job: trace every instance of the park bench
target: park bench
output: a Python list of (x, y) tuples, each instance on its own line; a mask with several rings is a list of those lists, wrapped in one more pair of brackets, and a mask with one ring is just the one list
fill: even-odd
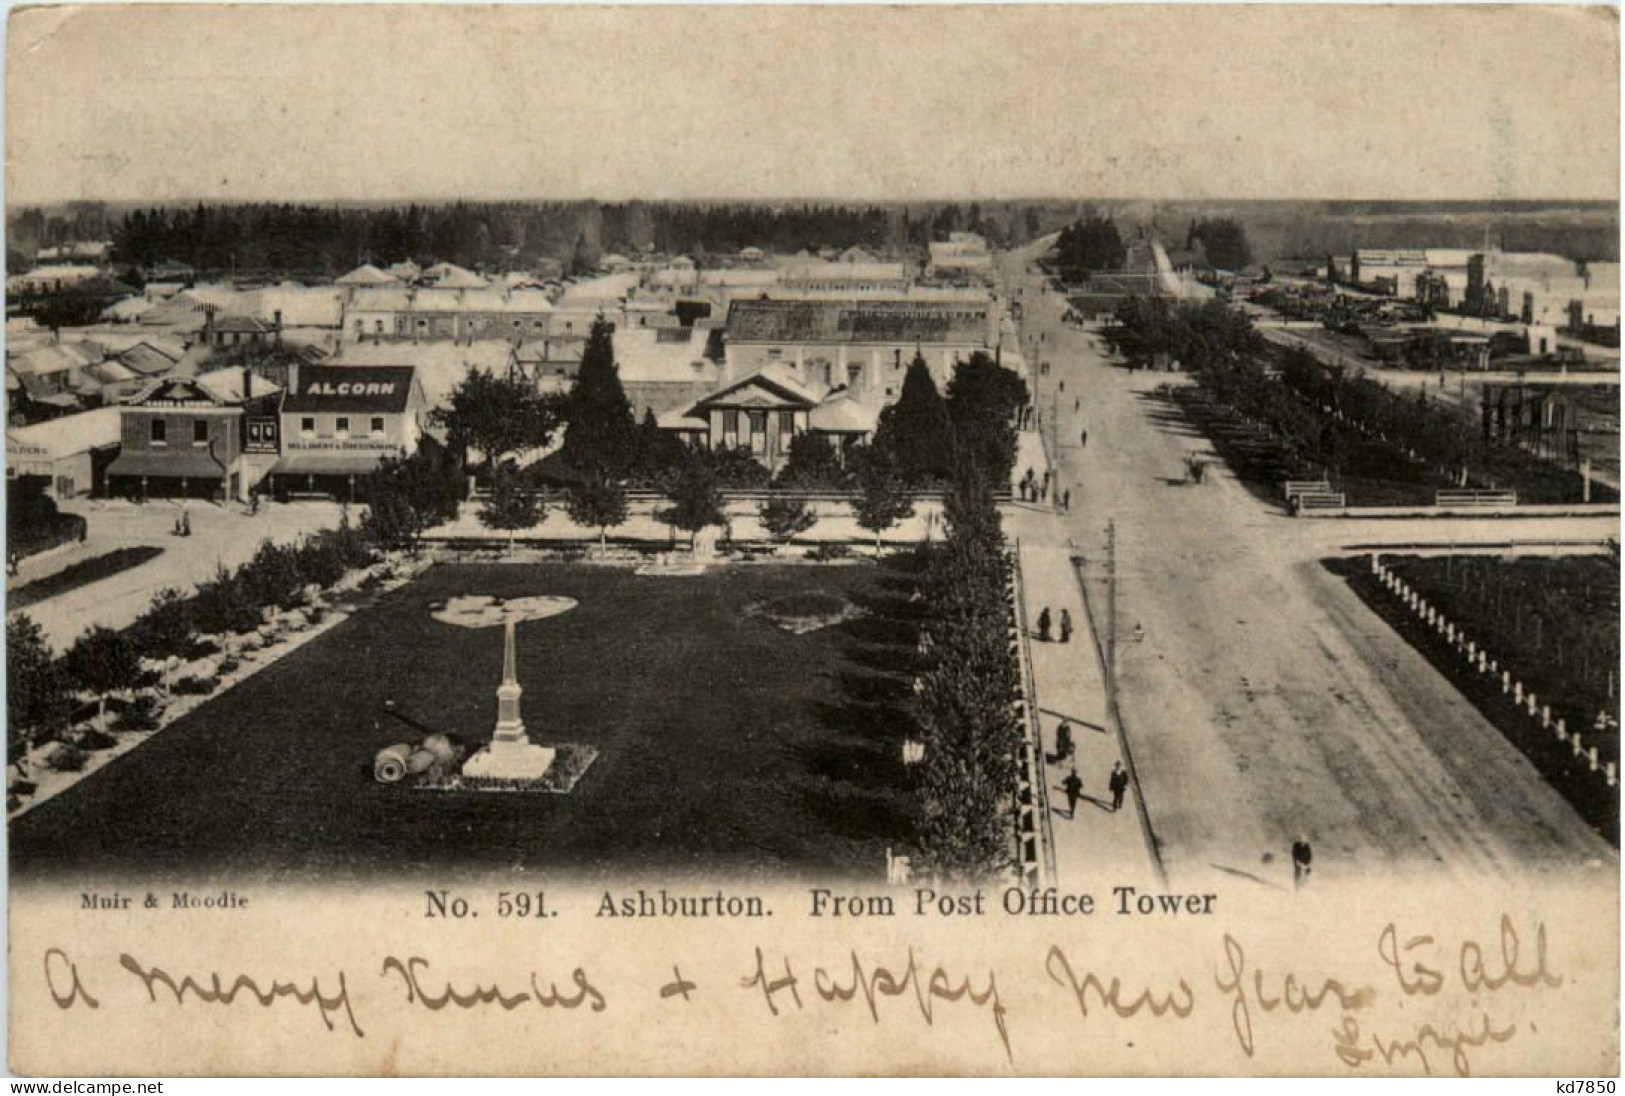
[(1315, 490), (1311, 491), (1301, 491), (1291, 497), (1296, 513), (1302, 514), (1312, 511), (1342, 511), (1346, 509), (1346, 498), (1344, 493), (1327, 490)]
[(1442, 508), (1473, 507), (1509, 507), (1517, 505), (1517, 492), (1508, 490), (1440, 490), (1435, 493), (1435, 506)]
[(1331, 485), (1327, 479), (1323, 478), (1315, 481), (1295, 480), (1286, 480), (1284, 484), (1284, 493), (1289, 503), (1294, 496), (1310, 493), (1331, 493)]

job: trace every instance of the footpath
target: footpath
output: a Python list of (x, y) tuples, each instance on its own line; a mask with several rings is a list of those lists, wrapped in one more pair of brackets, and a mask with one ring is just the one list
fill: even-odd
[[(1108, 781), (1117, 762), (1133, 771), (1123, 751), (1120, 731), (1109, 713), (1102, 658), (1073, 562), (1074, 548), (1051, 502), (1022, 503), (1019, 490), (1004, 515), (1006, 534), (1017, 543), (1027, 604), (1028, 637), (1043, 747), (1057, 885), (1064, 890), (1090, 890), (1102, 904), (1110, 900), (1109, 885), (1157, 881), (1157, 873), (1141, 821), (1138, 789), (1131, 780), (1120, 809), (1115, 811)], [(1023, 479), (1029, 467), (1041, 483), (1049, 464), (1036, 431), (1022, 431), (1014, 479)], [(1069, 807), (1064, 784), (1075, 770), (1083, 785), (1074, 816)], [(1067, 723), (1074, 751), (1063, 758), (1058, 750), (1058, 730)], [(1039, 639), (1037, 621), (1046, 608), (1051, 618), (1051, 641)], [(1060, 643), (1060, 622), (1065, 612), (1073, 627), (1069, 642)]]

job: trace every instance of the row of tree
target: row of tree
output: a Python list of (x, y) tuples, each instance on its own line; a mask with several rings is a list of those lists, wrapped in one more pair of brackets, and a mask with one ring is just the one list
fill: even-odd
[(1021, 695), (1010, 594), (1011, 568), (995, 503), (972, 450), (960, 448), (957, 471), (944, 503), (945, 540), (928, 549), (923, 586), (929, 617), (922, 640), (925, 662), (914, 700), (914, 716), (925, 746), (920, 795), (919, 850), (928, 870), (940, 876), (975, 881), (999, 876), (1015, 862), (1014, 811), (1021, 729), (1016, 703)]
[[(378, 541), (365, 523), (359, 529), (346, 522), (288, 545), (265, 541), (251, 560), (236, 569), (221, 567), (189, 597), (174, 589), (161, 590), (134, 623), (121, 631), (97, 625), (86, 631), (59, 657), (50, 650), (38, 625), (25, 613), (13, 614), (7, 621), (7, 718), (9, 754), (14, 762), (36, 744), (67, 736), (82, 697), (94, 697), (102, 730), (107, 730), (106, 705), (110, 696), (158, 684), (158, 674), (142, 667), (142, 660), (198, 657), (201, 636), (248, 632), (260, 626), (266, 608), (289, 609), (304, 603), (309, 587), (329, 588), (351, 570), (373, 562)], [(127, 721), (114, 727), (142, 728)]]
[(594, 270), (605, 254), (690, 253), (703, 260), (710, 253), (733, 255), (751, 245), (784, 255), (821, 247), (916, 248), (960, 230), (981, 232), (999, 244), (1037, 231), (1037, 211), (1009, 208), (985, 217), (979, 204), (874, 205), (626, 202), (470, 203), (373, 207), (261, 204), (137, 208), (111, 224), (114, 262), (143, 268), (165, 261), (185, 262), (202, 271), (273, 271), (332, 276), (363, 262), (388, 263), (411, 258), (421, 263), (444, 260), (473, 268), (523, 266), (545, 258), (559, 261), (576, 274)]
[(1091, 274), (1121, 270), (1127, 260), (1127, 249), (1115, 224), (1110, 218), (1098, 212), (1093, 212), (1062, 229), (1056, 243), (1054, 263), (1056, 271), (1064, 282), (1077, 283), (1087, 280)]

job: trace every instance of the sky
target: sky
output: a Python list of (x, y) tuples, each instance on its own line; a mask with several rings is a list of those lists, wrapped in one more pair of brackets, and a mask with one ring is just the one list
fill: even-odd
[(1617, 14), (1609, 9), (1514, 7), (834, 7), (255, 7), (109, 6), (14, 9), (8, 21), (5, 112), (7, 205), (62, 201), (743, 198), (849, 199), (1150, 198), (1618, 199), (1619, 79)]

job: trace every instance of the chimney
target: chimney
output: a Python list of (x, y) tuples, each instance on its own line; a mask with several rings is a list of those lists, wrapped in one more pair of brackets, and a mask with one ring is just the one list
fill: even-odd
[(292, 360), (287, 364), (286, 375), (286, 394), (294, 394), (298, 392), (299, 364), (297, 360)]
[(283, 322), (283, 315), (281, 309), (274, 312), (274, 327), (275, 343), (280, 344), (282, 340)]
[(252, 390), (253, 374), (252, 369), (247, 365), (243, 365), (242, 401), (245, 405), (252, 399)]
[(215, 306), (205, 304), (204, 309), (204, 325), (203, 334), (205, 346), (213, 347), (215, 339)]

